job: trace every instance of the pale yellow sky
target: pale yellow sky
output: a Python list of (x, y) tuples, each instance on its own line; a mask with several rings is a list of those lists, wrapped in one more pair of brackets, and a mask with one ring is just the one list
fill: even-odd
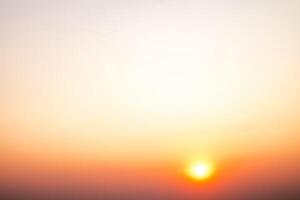
[(0, 35), (1, 40), (0, 79), (0, 118), (2, 143), (7, 152), (32, 155), (71, 155), (93, 159), (102, 159), (131, 158), (140, 159), (181, 158), (200, 155), (215, 157), (222, 159), (227, 156), (250, 153), (258, 154), (264, 152), (299, 152), (300, 88), (300, 1), (248, 1), (237, 3), (226, 1), (146, 1), (53, 1), (46, 2), (17, 0), (13, 1), (0, 0)]

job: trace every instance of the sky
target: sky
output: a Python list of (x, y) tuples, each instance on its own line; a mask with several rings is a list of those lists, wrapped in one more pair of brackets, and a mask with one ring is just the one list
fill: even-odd
[[(212, 199), (228, 198), (232, 199), (252, 194), (254, 190), (264, 198), (274, 199), (275, 190), (281, 194), (293, 196), (300, 184), (300, 93), (300, 2), (296, 0), (252, 1), (202, 0), (154, 0), (150, 1), (124, 0), (60, 0), (47, 1), (25, 0), (0, 0), (0, 176), (0, 190), (51, 193), (51, 189), (58, 188), (65, 194), (72, 187), (85, 194), (100, 195), (101, 199), (171, 199), (205, 198)], [(191, 161), (197, 159), (204, 159), (214, 163), (217, 172), (209, 184), (192, 184), (182, 172)]]

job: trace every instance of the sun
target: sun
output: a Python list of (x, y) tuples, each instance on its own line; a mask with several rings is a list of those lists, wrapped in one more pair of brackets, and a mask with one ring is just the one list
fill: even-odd
[(198, 162), (193, 163), (188, 166), (186, 170), (186, 173), (188, 177), (198, 181), (203, 181), (207, 180), (211, 178), (215, 171), (214, 167), (212, 163), (202, 161), (198, 161)]

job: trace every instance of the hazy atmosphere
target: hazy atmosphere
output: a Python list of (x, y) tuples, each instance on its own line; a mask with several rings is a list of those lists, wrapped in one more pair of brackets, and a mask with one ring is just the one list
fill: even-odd
[(31, 199), (162, 200), (260, 200), (277, 200), (300, 199), (300, 0), (288, 0), (237, 1), (229, 0), (77, 0), (0, 0), (0, 199), (10, 199), (27, 200)]

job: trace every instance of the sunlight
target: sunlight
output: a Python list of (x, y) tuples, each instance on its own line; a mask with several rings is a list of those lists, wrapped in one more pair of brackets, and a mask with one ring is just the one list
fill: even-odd
[(195, 180), (204, 181), (204, 180), (208, 180), (213, 175), (215, 170), (212, 164), (208, 162), (200, 161), (197, 162), (192, 164), (186, 169), (186, 171), (187, 175), (191, 178)]

